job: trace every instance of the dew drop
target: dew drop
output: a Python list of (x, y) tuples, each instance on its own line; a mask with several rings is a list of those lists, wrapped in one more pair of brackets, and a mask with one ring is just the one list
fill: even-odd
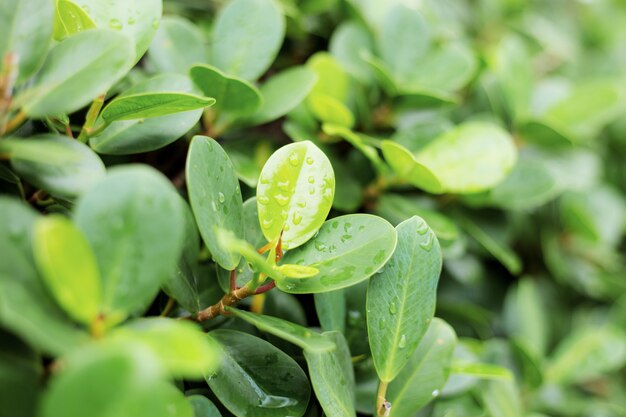
[(295, 225), (299, 225), (301, 222), (303, 218), (298, 212), (294, 212), (293, 215), (293, 224)]
[(288, 180), (284, 181), (281, 181), (277, 182), (277, 187), (283, 191), (289, 191), (289, 189), (290, 181)]
[(326, 251), (326, 246), (323, 242), (319, 241), (315, 241), (314, 245), (317, 251), (323, 252)]
[(331, 223), (331, 226), (334, 228), (332, 229), (337, 229), (338, 225), (339, 225), (338, 221), (335, 221)]
[(160, 25), (160, 20), (158, 19), (154, 19), (152, 22), (152, 26), (154, 29), (158, 29)]
[(306, 206), (306, 202), (304, 201), (298, 201), (297, 204), (297, 206), (301, 208), (305, 208)]
[(257, 197), (258, 202), (263, 205), (268, 205), (270, 202), (270, 198), (264, 195), (261, 195)]
[(432, 396), (435, 397), (439, 396), (440, 392), (437, 388), (436, 391), (435, 389), (432, 393)]
[(315, 179), (314, 176), (309, 176), (308, 178), (308, 182), (311, 184), (314, 184), (315, 183)]
[(342, 234), (341, 241), (345, 243), (347, 241), (351, 239), (352, 239), (352, 235), (346, 234), (344, 234), (343, 236)]
[[(284, 232), (286, 232), (290, 230), (290, 226), (289, 224), (285, 224), (283, 227)], [(286, 249), (286, 245), (283, 245), (283, 248)]]
[(360, 225), (362, 226), (359, 226), (358, 230), (360, 231), (358, 232), (363, 232), (365, 230), (365, 226), (364, 225)]
[(220, 203), (224, 203), (225, 201), (225, 195), (221, 192), (219, 192), (218, 195), (218, 200)]
[(424, 249), (425, 251), (429, 251), (433, 248), (434, 240), (433, 235), (431, 234), (429, 234), (426, 241), (420, 243), (420, 247)]
[(131, 25), (135, 24), (136, 23), (136, 19), (132, 17), (129, 17), (127, 21), (128, 24)]
[(286, 206), (289, 202), (289, 197), (282, 194), (276, 194), (274, 197), (280, 206)]
[(114, 18), (109, 21), (109, 27), (115, 30), (121, 30), (123, 27), (123, 25), (121, 21), (117, 19)]
[(404, 334), (402, 334), (399, 342), (398, 345), (399, 348), (402, 349), (406, 347), (407, 340), (406, 339), (406, 335)]
[(296, 166), (300, 165), (300, 159), (298, 155), (299, 154), (293, 153), (289, 156), (289, 161), (291, 165), (295, 167)]
[(260, 183), (263, 184), (269, 184), (269, 179), (265, 177), (260, 177)]
[(391, 315), (395, 315), (397, 312), (397, 307), (395, 302), (391, 302), (389, 306), (389, 312)]
[(314, 186), (310, 186), (309, 189), (309, 194), (311, 195), (315, 194), (315, 188)]
[(217, 206), (214, 200), (213, 202), (212, 200), (211, 205), (213, 212), (217, 212)]
[(306, 162), (308, 165), (312, 165), (314, 163), (314, 159), (312, 157), (308, 157), (306, 158)]
[(273, 222), (273, 220), (271, 219), (263, 219), (261, 224), (264, 229), (266, 229), (270, 228)]
[(380, 329), (384, 329), (385, 327), (386, 321), (384, 319), (380, 319), (378, 324)]
[(419, 235), (423, 235), (427, 233), (428, 229), (428, 225), (424, 222), (423, 221), (418, 225), (416, 230)]

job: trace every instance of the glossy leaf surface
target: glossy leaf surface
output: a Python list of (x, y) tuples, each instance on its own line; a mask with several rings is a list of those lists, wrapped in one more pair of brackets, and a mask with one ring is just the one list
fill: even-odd
[(287, 415), (298, 417), (304, 415), (309, 401), (310, 389), (306, 375), (295, 361), (272, 345), (259, 338), (240, 332), (229, 330), (215, 330), (208, 335), (222, 346), (223, 353), (221, 365), (216, 373), (207, 376), (207, 381), (212, 390), (226, 407), (237, 416), (282, 417)]
[(187, 19), (179, 16), (165, 16), (162, 20), (159, 28), (155, 35), (148, 52), (148, 58), (149, 64), (160, 72), (165, 73), (172, 73), (187, 74), (193, 64), (208, 63), (208, 49), (203, 34), (200, 29)]
[(390, 382), (395, 378), (409, 360), (427, 330), (435, 312), (436, 291), (442, 266), (442, 255), (436, 236), (425, 221), (419, 217), (415, 216), (396, 226), (398, 237), (398, 243), (393, 255), (380, 274), (376, 274), (370, 281), (366, 303), (369, 340), (373, 360), (381, 381)]
[(188, 156), (186, 170), (191, 205), (203, 240), (211, 252), (213, 257), (219, 265), (228, 270), (235, 269), (241, 257), (225, 249), (219, 244), (216, 234), (218, 229), (231, 231), (237, 237), (243, 237), (243, 203), (239, 183), (231, 161), (228, 156), (218, 143), (209, 137), (197, 136), (192, 140)]
[(257, 198), (259, 219), (264, 235), (269, 242), (276, 241), (281, 236), (283, 250), (294, 249), (309, 240), (321, 227), (332, 206), (335, 184), (334, 174), (330, 162), (324, 153), (309, 140), (284, 146), (274, 153), (266, 163), (260, 176), (257, 188)]
[(404, 180), (417, 187), (434, 194), (442, 193), (445, 190), (436, 175), (428, 168), (416, 160), (415, 156), (410, 153), (406, 148), (401, 145), (391, 141), (384, 141), (382, 144), (382, 149), (385, 159), (396, 173)]
[(316, 237), (303, 246), (287, 253), (283, 261), (287, 263), (312, 266), (318, 269), (319, 273), (313, 277), (301, 279), (286, 278), (277, 280), (277, 287), (288, 293), (313, 293), (331, 291), (353, 285), (366, 279), (382, 268), (392, 255), (396, 247), (397, 239), (397, 234), (393, 226), (383, 219), (375, 216), (364, 214), (353, 214), (339, 217), (325, 222)]
[(100, 311), (101, 297), (101, 286), (99, 272), (94, 255), (86, 239), (78, 229), (66, 218), (58, 216), (49, 216), (38, 220), (35, 226), (33, 250), (36, 262), (46, 285), (60, 306), (73, 318), (81, 323), (89, 325), (96, 319)]
[(181, 253), (184, 234), (184, 220), (179, 198), (170, 182), (158, 172), (145, 166), (128, 166), (109, 170), (108, 175), (81, 198), (75, 210), (75, 218), (79, 227), (85, 234), (97, 258), (103, 289), (103, 312), (123, 315), (143, 309), (151, 303), (165, 279), (174, 269)]
[(215, 99), (208, 97), (202, 97), (190, 94), (169, 92), (171, 93), (148, 93), (129, 95), (115, 99), (104, 108), (100, 116), (108, 122), (156, 117), (177, 113), (206, 108), (215, 104)]

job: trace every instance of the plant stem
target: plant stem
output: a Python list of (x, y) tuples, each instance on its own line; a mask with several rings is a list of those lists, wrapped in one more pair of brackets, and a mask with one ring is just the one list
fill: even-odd
[(243, 299), (254, 294), (254, 291), (252, 290), (246, 285), (223, 296), (219, 302), (197, 313), (195, 320), (199, 322), (205, 321), (213, 318), (221, 314), (226, 314), (225, 307), (234, 305)]
[(377, 397), (376, 408), (378, 417), (388, 417), (391, 409), (391, 404), (386, 399), (386, 393), (388, 386), (388, 382), (381, 381), (378, 388)]
[(15, 130), (24, 122), (26, 118), (26, 114), (24, 112), (20, 110), (16, 116), (7, 123), (2, 134), (9, 133), (10, 133)]
[(86, 116), (86, 120), (78, 137), (78, 141), (85, 143), (87, 142), (89, 138), (94, 132), (93, 128), (95, 124), (105, 99), (105, 94), (104, 94), (97, 97), (92, 103), (88, 111)]
[(172, 310), (176, 303), (176, 301), (171, 297), (169, 297), (167, 302), (163, 310), (160, 315), (160, 317), (167, 317)]

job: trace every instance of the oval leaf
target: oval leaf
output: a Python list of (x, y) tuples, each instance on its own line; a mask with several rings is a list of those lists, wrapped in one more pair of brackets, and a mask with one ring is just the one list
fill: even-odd
[(71, 113), (81, 108), (106, 91), (127, 72), (132, 64), (132, 47), (125, 36), (108, 30), (94, 29), (77, 34), (52, 48), (33, 86), (16, 98), (16, 104), (21, 105), (28, 116), (34, 118), (41, 118), (66, 113)]
[(190, 70), (190, 75), (194, 83), (206, 96), (213, 97), (217, 100), (215, 108), (226, 112), (238, 114), (248, 114), (257, 110), (262, 102), (261, 94), (257, 88), (243, 79), (229, 76), (217, 69), (209, 65), (194, 65)]
[[(180, 113), (146, 119), (139, 119), (113, 122), (101, 133), (90, 139), (90, 145), (97, 153), (120, 155), (147, 152), (166, 146), (182, 136), (195, 126), (203, 114), (202, 108)], [(192, 83), (187, 76), (173, 74), (162, 74), (142, 81), (123, 93), (117, 98), (144, 93), (171, 92), (188, 93), (196, 93)]]
[(292, 416), (299, 417), (305, 414), (310, 395), (309, 384), (305, 374), (295, 361), (277, 348), (265, 341), (245, 333), (229, 330), (217, 330), (209, 333), (209, 337), (217, 341), (223, 348), (222, 362), (218, 371), (213, 375), (207, 377), (207, 381), (212, 390), (229, 411), (240, 417), (277, 417)]
[(490, 189), (503, 181), (515, 164), (517, 159), (517, 150), (511, 136), (501, 128), (495, 125), (483, 122), (469, 122), (459, 126), (437, 138), (417, 154), (416, 160), (433, 172), (443, 187), (445, 191), (455, 193), (474, 193)]
[(278, 5), (272, 0), (235, 0), (228, 3), (219, 13), (215, 22), (212, 37), (212, 63), (221, 70), (247, 80), (255, 80), (264, 73), (274, 60), (282, 44), (285, 33), (285, 20)]
[(165, 279), (174, 269), (181, 253), (184, 234), (184, 220), (179, 196), (169, 181), (157, 171), (146, 166), (135, 165), (110, 169), (106, 177), (80, 199), (75, 210), (75, 218), (78, 225), (85, 234), (97, 258), (103, 285), (103, 307), (106, 313), (115, 313), (121, 316), (143, 309), (151, 303)]
[(330, 211), (334, 195), (334, 173), (330, 162), (324, 153), (309, 140), (284, 146), (274, 153), (266, 163), (261, 173), (257, 188), (257, 198), (259, 219), (265, 238), (271, 242), (276, 242), (282, 233), (282, 246), (285, 250), (296, 248), (310, 239), (319, 229)]
[(129, 120), (163, 116), (198, 109), (202, 109), (215, 104), (215, 99), (208, 97), (202, 97), (190, 94), (167, 92), (165, 93), (145, 93), (125, 96), (117, 98), (107, 105), (103, 110), (101, 115), (103, 119), (109, 122), (120, 120)]
[(367, 296), (367, 318), (369, 341), (375, 366), (381, 381), (388, 382), (393, 380), (409, 360), (426, 331), (435, 311), (437, 285), (442, 267), (442, 256), (440, 246), (434, 233), (420, 217), (415, 216), (398, 225), (396, 229), (398, 234), (398, 244), (393, 255), (381, 273), (374, 276), (370, 281)]
[(224, 248), (218, 241), (216, 234), (218, 229), (226, 230), (234, 233), (237, 238), (243, 238), (243, 203), (239, 183), (233, 166), (228, 156), (219, 144), (211, 138), (196, 135), (192, 140), (187, 159), (186, 172), (190, 202), (203, 240), (209, 249), (213, 257), (219, 265), (228, 270), (236, 269), (241, 257)]
[(418, 162), (412, 154), (406, 148), (399, 144), (388, 140), (382, 141), (382, 151), (385, 159), (396, 173), (404, 180), (417, 187), (434, 194), (439, 194), (444, 191), (443, 187), (433, 172), (432, 172), (425, 166)]
[(53, 28), (54, 4), (49, 0), (17, 0), (13, 1), (3, 1), (0, 5), (0, 57), (4, 57), (11, 52), (19, 59), (14, 62), (17, 66), (16, 71), (18, 84), (26, 80), (35, 73), (44, 61), (51, 40)]
[(84, 324), (90, 324), (96, 319), (100, 311), (101, 295), (101, 287), (98, 267), (93, 253), (86, 239), (78, 229), (66, 218), (59, 216), (50, 216), (42, 218), (36, 223), (34, 231), (34, 256), (45, 283), (61, 307), (74, 319)]
[(159, 72), (168, 73), (172, 73), (187, 74), (191, 66), (195, 64), (208, 62), (208, 51), (202, 31), (190, 21), (178, 16), (165, 16), (162, 20), (159, 28), (150, 46), (148, 53), (149, 65)]
[(82, 31), (95, 28), (95, 24), (87, 14), (85, 10), (70, 0), (56, 0), (56, 9), (54, 23), (54, 40), (62, 40), (66, 37)]
[(13, 168), (27, 181), (55, 195), (70, 197), (77, 196), (87, 191), (105, 175), (105, 166), (98, 156), (88, 147), (80, 142), (61, 136), (48, 134), (29, 138), (4, 139), (0, 145), (0, 153), (6, 153), (10, 157)]
[(355, 214), (338, 217), (324, 223), (317, 236), (300, 248), (287, 252), (284, 258), (284, 262), (315, 267), (319, 270), (318, 274), (309, 278), (283, 278), (276, 281), (277, 287), (288, 293), (313, 293), (331, 291), (353, 285), (366, 279), (382, 268), (392, 255), (396, 247), (397, 237), (396, 230), (385, 220), (379, 217), (365, 214)]

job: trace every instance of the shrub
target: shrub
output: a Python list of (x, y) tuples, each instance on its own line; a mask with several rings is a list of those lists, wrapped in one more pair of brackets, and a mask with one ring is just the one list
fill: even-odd
[(314, 416), (459, 417), (624, 416), (624, 367), (626, 361), (624, 233), (626, 229), (624, 87), (626, 7), (618, 0), (529, 2), (503, 1), (230, 0), (226, 2), (91, 0), (0, 0), (0, 415), (53, 417), (174, 416), (178, 417), (253, 416), (257, 417)]

